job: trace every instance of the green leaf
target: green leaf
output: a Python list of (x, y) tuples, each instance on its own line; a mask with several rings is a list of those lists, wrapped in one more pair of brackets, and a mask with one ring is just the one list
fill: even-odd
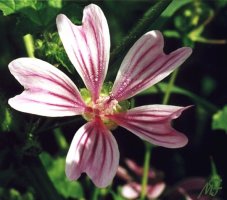
[(0, 3), (0, 11), (1, 9), (4, 15), (5, 16), (15, 13), (24, 8), (29, 7), (34, 7), (34, 5), (36, 1), (37, 0), (18, 0), (20, 1), (16, 0), (1, 0)]
[(214, 130), (219, 130), (217, 129), (224, 130), (227, 134), (227, 105), (221, 110), (220, 110), (213, 115), (212, 128)]
[(1, 0), (0, 3), (0, 9), (3, 13), (4, 16), (6, 16), (12, 13), (14, 13), (15, 9), (15, 4), (14, 0)]
[(33, 200), (35, 199), (33, 193), (30, 191), (25, 191), (27, 192), (23, 194), (21, 193), (17, 190), (13, 188), (9, 189), (7, 189), (0, 187), (0, 194), (1, 200)]
[(65, 174), (65, 158), (59, 157), (54, 159), (47, 153), (42, 153), (40, 156), (41, 160), (45, 167), (50, 178), (58, 192), (64, 197), (67, 198), (71, 197), (72, 198), (81, 198), (84, 196), (83, 191), (81, 184), (77, 181), (73, 181), (73, 182), (68, 180)]
[(49, 22), (54, 19), (62, 6), (62, 0), (48, 0), (44, 1), (34, 0), (0, 0), (0, 10), (2, 10), (4, 16), (6, 16), (12, 14), (16, 14), (16, 13), (26, 17), (34, 23), (40, 26), (46, 26)]
[(37, 39), (35, 42), (35, 53), (37, 57), (42, 58), (45, 60), (46, 60), (53, 65), (57, 67), (59, 66), (59, 64), (65, 68), (71, 73), (73, 73), (75, 72), (75, 68), (74, 67), (69, 60), (61, 41), (59, 36), (57, 32), (53, 32), (55, 33), (45, 33), (43, 34), (44, 38), (40, 39)]
[(173, 0), (173, 1), (162, 14), (161, 16), (164, 17), (168, 18), (172, 16), (173, 16), (174, 13), (183, 6), (192, 2), (192, 0), (180, 0), (182, 1), (177, 0)]

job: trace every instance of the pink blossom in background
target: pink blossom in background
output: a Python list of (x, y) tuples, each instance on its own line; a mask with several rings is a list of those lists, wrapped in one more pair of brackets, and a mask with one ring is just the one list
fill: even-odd
[[(208, 194), (206, 194), (206, 192), (208, 193), (208, 190), (200, 195), (200, 194), (204, 187), (207, 183), (208, 180), (202, 177), (190, 177), (181, 181), (172, 188), (168, 195), (168, 199), (173, 200), (180, 200), (183, 198), (186, 200), (221, 200), (216, 196), (212, 196)], [(214, 189), (213, 187), (212, 191)]]
[[(127, 199), (133, 200), (139, 198), (141, 193), (142, 188), (141, 183), (135, 181), (133, 177), (130, 175), (126, 169), (120, 166), (119, 165), (117, 173), (117, 176), (127, 182), (126, 183), (126, 184), (122, 186), (121, 191), (122, 196)], [(165, 182), (161, 179), (163, 179), (163, 174), (159, 171), (152, 169), (150, 169), (148, 174), (148, 178), (147, 193), (146, 195), (147, 199), (151, 200), (156, 199), (161, 195), (166, 187), (166, 186)], [(137, 178), (138, 176), (140, 181), (141, 180), (143, 175), (143, 168), (139, 166), (133, 161), (129, 159), (126, 159), (125, 162), (130, 171), (132, 171)]]
[(9, 99), (10, 106), (19, 111), (44, 116), (54, 117), (67, 116), (82, 115), (88, 122), (77, 131), (73, 139), (66, 158), (66, 174), (69, 179), (74, 180), (79, 178), (84, 171), (92, 180), (97, 187), (105, 187), (109, 185), (116, 173), (119, 162), (119, 152), (117, 144), (110, 130), (115, 129), (118, 125), (130, 131), (142, 139), (159, 146), (171, 148), (177, 148), (185, 146), (188, 140), (186, 136), (171, 127), (171, 121), (179, 117), (186, 107), (171, 106), (165, 105), (150, 105), (142, 106), (126, 110), (119, 103), (132, 97), (163, 79), (184, 62), (190, 55), (192, 51), (189, 47), (184, 47), (176, 50), (167, 55), (163, 51), (164, 42), (162, 34), (158, 31), (150, 31), (143, 35), (131, 48), (125, 57), (121, 65), (111, 91), (109, 94), (103, 93), (101, 91), (106, 75), (108, 66), (110, 51), (110, 37), (109, 30), (106, 19), (101, 9), (93, 3), (84, 8), (82, 26), (75, 26), (63, 13), (57, 16), (57, 26), (59, 34), (67, 54), (70, 60), (81, 77), (86, 87), (90, 94), (90, 99), (83, 99), (76, 85), (72, 82), (68, 76), (52, 65), (44, 61), (34, 58), (19, 58), (12, 61), (9, 65), (10, 71), (17, 80), (24, 86), (24, 90), (21, 94)]

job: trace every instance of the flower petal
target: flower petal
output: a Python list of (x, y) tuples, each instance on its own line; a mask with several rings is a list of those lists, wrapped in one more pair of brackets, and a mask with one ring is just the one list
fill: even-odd
[(128, 168), (138, 176), (139, 176), (139, 177), (143, 175), (143, 171), (144, 171), (142, 167), (138, 166), (136, 162), (130, 159), (126, 159), (125, 161)]
[(60, 116), (69, 116), (81, 114), (85, 110), (85, 105), (75, 84), (65, 74), (55, 67), (48, 63), (44, 61), (34, 58), (20, 58), (13, 61), (9, 64), (9, 70), (25, 89), (25, 91), (18, 95), (13, 98), (9, 99), (10, 106), (19, 111), (38, 115), (55, 117)]
[(183, 134), (178, 132), (170, 126), (171, 120), (179, 117), (183, 110), (184, 110), (188, 107), (182, 107), (162, 105), (148, 105), (134, 108), (124, 113), (120, 113), (109, 116), (108, 117), (114, 121), (119, 125), (125, 128), (133, 133), (139, 137), (153, 144), (165, 147), (172, 148), (177, 148), (182, 147), (186, 145), (188, 141), (187, 137)]
[(66, 160), (66, 174), (69, 179), (73, 180), (79, 178), (82, 172), (86, 172), (93, 181), (97, 187), (104, 187), (108, 186), (111, 182), (117, 171), (118, 166), (119, 162), (119, 153), (118, 146), (115, 139), (112, 135), (110, 131), (103, 125), (101, 121), (95, 121), (89, 122), (80, 128), (75, 135), (72, 141)]
[(158, 31), (150, 31), (141, 37), (133, 46), (129, 51), (123, 61), (121, 65), (114, 84), (112, 91), (112, 97), (119, 101), (127, 99), (133, 96), (160, 81), (170, 74), (170, 73), (184, 62), (190, 55), (192, 51), (191, 48), (185, 47), (177, 50), (167, 55), (163, 51), (164, 42), (162, 34)]
[(83, 14), (82, 26), (77, 26), (72, 23), (65, 15), (61, 14), (57, 16), (57, 26), (59, 34), (65, 49), (67, 53), (69, 58), (82, 78), (87, 88), (91, 92), (94, 101), (98, 98), (102, 85), (106, 75), (109, 60), (110, 42), (110, 38), (108, 25), (105, 17), (101, 9), (97, 5), (91, 4), (85, 8)]
[(159, 182), (157, 183), (153, 184), (155, 185), (148, 185), (147, 191), (147, 195), (148, 199), (157, 199), (163, 192), (166, 186), (167, 185), (163, 182)]
[(141, 185), (135, 182), (131, 182), (127, 184), (122, 187), (121, 193), (124, 198), (132, 200), (130, 199), (137, 199), (139, 197), (141, 190)]

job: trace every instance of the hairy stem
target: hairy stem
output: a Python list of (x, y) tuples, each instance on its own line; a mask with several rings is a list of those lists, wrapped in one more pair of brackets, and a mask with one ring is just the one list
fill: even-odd
[(126, 49), (127, 51), (137, 39), (147, 31), (148, 31), (148, 29), (155, 21), (167, 7), (172, 1), (173, 0), (159, 0), (155, 5), (148, 9), (141, 20), (139, 20), (139, 21), (132, 30), (123, 40), (119, 46), (115, 48), (111, 54), (110, 59), (110, 65), (112, 65), (119, 57), (119, 55), (122, 55)]

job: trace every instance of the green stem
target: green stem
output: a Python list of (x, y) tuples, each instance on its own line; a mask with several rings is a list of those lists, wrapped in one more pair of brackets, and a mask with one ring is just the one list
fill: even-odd
[(30, 34), (28, 34), (24, 36), (23, 39), (25, 46), (27, 54), (29, 57), (35, 57), (34, 54), (34, 43), (33, 36)]
[(227, 42), (227, 40), (221, 39), (209, 39), (199, 36), (201, 37), (197, 37), (193, 39), (193, 41), (207, 44), (226, 44)]
[(100, 192), (101, 189), (96, 187), (95, 186), (92, 196), (92, 200), (98, 200)]
[(120, 57), (118, 56), (124, 54), (124, 51), (129, 49), (136, 40), (147, 31), (148, 31), (148, 29), (157, 19), (161, 14), (167, 7), (172, 1), (173, 0), (159, 0), (155, 5), (148, 9), (148, 10), (144, 15), (142, 19), (140, 20), (139, 21), (128, 35), (124, 38), (122, 42), (119, 46), (115, 48), (111, 54), (110, 61), (110, 65), (114, 65), (112, 64)]
[(55, 138), (57, 142), (60, 149), (63, 150), (67, 150), (69, 148), (68, 141), (67, 143), (66, 139), (62, 133), (61, 129), (59, 128), (55, 128), (57, 129), (54, 129)]
[(165, 104), (168, 104), (168, 100), (169, 101), (172, 90), (172, 89), (174, 86), (175, 81), (177, 77), (179, 70), (179, 68), (175, 70), (171, 75), (170, 80), (167, 86), (166, 91), (164, 95), (163, 102), (161, 103)]
[(149, 143), (145, 142), (145, 155), (144, 159), (143, 172), (142, 183), (142, 187), (140, 196), (140, 200), (144, 200), (146, 196), (147, 192), (148, 175), (149, 174), (150, 166), (151, 153), (152, 149), (152, 145)]

